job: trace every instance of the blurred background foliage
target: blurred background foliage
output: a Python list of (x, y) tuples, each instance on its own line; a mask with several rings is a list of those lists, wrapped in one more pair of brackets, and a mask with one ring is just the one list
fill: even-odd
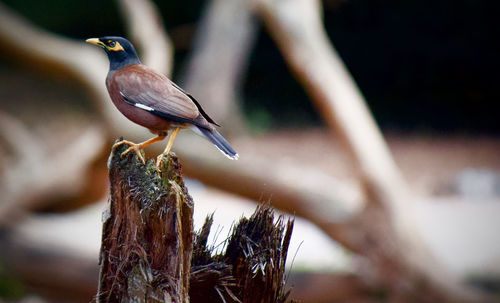
[[(348, 1), (328, 0), (324, 2), (326, 28), (335, 46), (363, 92), (380, 126), (385, 130), (434, 133), (439, 132), (451, 132), (498, 135), (500, 131), (497, 115), (500, 109), (498, 89), (499, 77), (498, 43), (499, 29), (497, 19), (499, 8), (498, 2), (485, 0), (465, 1), (442, 0), (438, 1), (395, 1), (352, 0)], [(288, 72), (282, 57), (267, 33), (261, 30), (249, 66), (243, 89), (244, 108), (252, 126), (257, 126), (262, 129), (318, 125), (320, 120), (303, 90)], [(57, 1), (22, 0), (7, 0), (4, 2), (36, 24), (48, 30), (78, 39), (111, 34), (116, 35), (126, 35), (114, 1), (87, 0)], [(156, 1), (176, 48), (174, 77), (178, 79), (182, 72), (198, 20), (206, 4), (203, 0), (170, 1)]]

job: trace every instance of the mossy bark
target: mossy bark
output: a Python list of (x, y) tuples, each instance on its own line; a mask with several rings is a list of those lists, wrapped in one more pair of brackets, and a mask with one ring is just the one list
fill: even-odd
[(111, 188), (109, 210), (104, 213), (104, 218), (100, 260), (101, 266), (97, 302), (189, 302), (189, 285), (190, 267), (193, 244), (193, 202), (182, 179), (180, 165), (177, 158), (171, 154), (163, 158), (163, 164), (160, 172), (152, 161), (144, 165), (133, 152), (123, 156), (119, 155), (129, 146), (123, 145), (112, 151), (108, 163)]

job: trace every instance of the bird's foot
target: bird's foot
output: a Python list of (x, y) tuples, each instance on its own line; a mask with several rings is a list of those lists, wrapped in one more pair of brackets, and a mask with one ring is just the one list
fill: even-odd
[(141, 144), (137, 144), (130, 141), (124, 140), (119, 142), (118, 142), (113, 145), (113, 150), (117, 147), (124, 144), (131, 146), (128, 149), (123, 152), (122, 152), (120, 156), (122, 157), (131, 151), (135, 151), (138, 157), (141, 161), (144, 165), (145, 164), (145, 160), (140, 151), (143, 147), (143, 145)]

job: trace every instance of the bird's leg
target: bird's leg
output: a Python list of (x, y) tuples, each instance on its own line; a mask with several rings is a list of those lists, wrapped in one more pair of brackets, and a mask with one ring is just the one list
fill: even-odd
[(172, 133), (170, 136), (169, 140), (165, 149), (163, 153), (161, 154), (168, 154), (170, 151), (171, 147), (172, 147), (174, 142), (177, 135), (180, 130), (180, 129), (178, 126)]
[(114, 144), (113, 149), (120, 145), (125, 144), (131, 146), (120, 155), (123, 156), (129, 152), (133, 150), (134, 150), (141, 161), (145, 164), (145, 160), (140, 151), (141, 150), (150, 145), (159, 141), (163, 140), (166, 136), (165, 134), (161, 134), (148, 140), (137, 144), (130, 141), (128, 141), (124, 140)]
[(163, 155), (168, 155), (169, 152), (172, 147), (176, 137), (181, 128), (177, 127), (172, 133), (169, 138), (167, 145), (163, 153), (158, 156), (157, 159), (156, 163), (158, 168), (162, 167), (161, 166)]

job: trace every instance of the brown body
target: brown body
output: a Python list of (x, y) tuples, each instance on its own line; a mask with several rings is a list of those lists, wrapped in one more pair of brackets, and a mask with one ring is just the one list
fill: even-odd
[[(184, 128), (191, 124), (211, 130), (215, 128), (212, 126), (213, 120), (208, 117), (191, 98), (166, 77), (143, 65), (136, 64), (127, 66), (119, 70), (110, 72), (106, 80), (106, 85), (112, 101), (119, 111), (130, 120), (147, 128), (152, 132), (156, 134), (163, 133), (173, 127), (179, 127)], [(151, 107), (160, 112), (167, 112), (176, 117), (177, 121), (167, 119), (158, 115), (139, 108), (126, 102), (125, 97), (140, 101), (141, 104)]]

